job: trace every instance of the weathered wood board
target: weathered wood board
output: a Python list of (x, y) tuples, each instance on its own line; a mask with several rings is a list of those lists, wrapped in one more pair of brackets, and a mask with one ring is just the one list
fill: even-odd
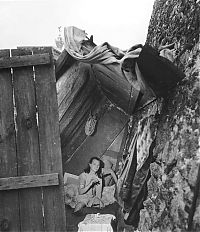
[(0, 178), (0, 190), (9, 190), (25, 188), (30, 188), (47, 186), (54, 185), (59, 185), (58, 174), (59, 173), (52, 173), (52, 174), (34, 175), (24, 176), (12, 177), (4, 178)]
[[(17, 160), (16, 143), (16, 135), (14, 123), (14, 112), (13, 97), (12, 80), (12, 76), (10, 70), (6, 69), (0, 71), (0, 167), (1, 165), (0, 172), (0, 178), (12, 176), (17, 176), (18, 174)], [(2, 220), (9, 222), (9, 229), (12, 231), (20, 231), (19, 205), (18, 193), (17, 189), (12, 191), (0, 191), (0, 224), (4, 221)], [(11, 51), (7, 50), (0, 50), (0, 57), (9, 57)]]
[[(49, 46), (45, 48), (24, 49), (0, 50), (0, 60), (3, 65), (0, 71), (0, 157), (1, 166), (0, 173), (0, 230), (19, 231), (64, 231), (66, 227), (65, 218), (62, 169), (62, 162), (59, 129), (58, 106), (57, 101), (55, 71), (52, 55), (52, 50)], [(38, 57), (38, 64), (36, 61)]]
[[(28, 175), (32, 175), (40, 173), (40, 159), (39, 155), (38, 134), (36, 116), (36, 107), (35, 92), (33, 74), (33, 67), (29, 66), (30, 67), (17, 68), (13, 68), (13, 76), (14, 94), (14, 98), (16, 106), (17, 141), (16, 140), (17, 152), (18, 174), (20, 176)], [(34, 230), (43, 230), (42, 204), (41, 189), (37, 188), (32, 189), (24, 189), (20, 190), (19, 194), (20, 200), (20, 213), (21, 231), (27, 231), (30, 227)], [(27, 55), (31, 55), (31, 51), (17, 49), (15, 50), (11, 50), (12, 57), (19, 56)]]
[[(61, 154), (60, 135), (59, 131), (58, 108), (56, 86), (55, 71), (54, 67), (53, 62), (49, 65), (35, 67), (36, 98), (38, 106), (38, 111), (39, 133), (40, 142), (41, 172), (45, 173), (58, 172), (62, 177), (62, 159)], [(63, 191), (63, 178), (60, 178), (60, 183), (59, 188), (55, 186), (48, 187), (43, 189), (43, 201), (45, 214), (44, 215), (44, 221), (47, 231), (61, 231), (65, 230), (65, 214), (63, 213), (65, 210), (64, 206)], [(33, 50), (33, 54), (45, 53), (48, 52), (52, 55), (52, 51), (50, 48), (38, 49), (37, 48)]]

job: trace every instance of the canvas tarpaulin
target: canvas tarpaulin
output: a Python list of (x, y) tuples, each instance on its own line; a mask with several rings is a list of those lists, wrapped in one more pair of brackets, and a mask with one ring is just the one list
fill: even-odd
[[(150, 46), (145, 44), (144, 46), (140, 44), (132, 46), (131, 48), (125, 51), (113, 46), (106, 42), (100, 45), (96, 46), (93, 41), (88, 38), (86, 32), (78, 28), (71, 26), (64, 29), (65, 44), (65, 48), (68, 53), (75, 59), (79, 61), (84, 62), (91, 64), (111, 65), (120, 67), (117, 69), (113, 68), (113, 72), (117, 72), (120, 77), (126, 81), (138, 91), (143, 93), (150, 90), (151, 94), (153, 93), (158, 96), (166, 96), (167, 91), (171, 90), (185, 75), (168, 59), (168, 55), (164, 57), (166, 53), (160, 52)], [(139, 70), (140, 76), (136, 70), (136, 63)], [(167, 54), (171, 51), (169, 50)]]
[(106, 42), (102, 44), (97, 46), (93, 43), (92, 47), (92, 43), (88, 47), (88, 38), (86, 33), (82, 30), (75, 27), (67, 27), (64, 29), (65, 43), (65, 49), (74, 59), (91, 64), (95, 64), (110, 65), (110, 64), (120, 66), (118, 75), (119, 75), (131, 84), (132, 84), (135, 89), (139, 90), (142, 81), (138, 81), (135, 71), (133, 71), (135, 68), (135, 63), (142, 49), (142, 45), (136, 45), (132, 47), (127, 51), (123, 51), (113, 46)]
[[(155, 97), (155, 90), (159, 96), (162, 95), (180, 80), (179, 73), (173, 64), (165, 62), (155, 51), (146, 46), (136, 45), (125, 51), (124, 51), (112, 46), (108, 43), (104, 43), (98, 46), (94, 44), (92, 39), (89, 39), (84, 31), (74, 27), (69, 27), (64, 29), (65, 41), (65, 49), (75, 60), (91, 64), (91, 67), (95, 66), (94, 70), (99, 69), (103, 73), (101, 78), (102, 82), (101, 84), (102, 90), (107, 83), (107, 87), (106, 92), (109, 89), (118, 100), (119, 103), (122, 95), (126, 101), (122, 102), (122, 105), (128, 101), (131, 94), (129, 86), (132, 86), (134, 91), (138, 93), (139, 92), (145, 95), (146, 92), (149, 92), (151, 96)], [(139, 212), (145, 196), (146, 190), (146, 183), (149, 176), (149, 167), (152, 160), (152, 147), (153, 149), (156, 134), (156, 130), (152, 134), (151, 127), (154, 123), (154, 114), (142, 120), (141, 125), (146, 125), (146, 128), (141, 129), (140, 126), (131, 146), (130, 156), (126, 164), (127, 167), (123, 173), (122, 181), (118, 189), (123, 188), (123, 182), (128, 187), (129, 197), (123, 199), (124, 203), (124, 207), (127, 213), (126, 218), (129, 225), (137, 216)], [(139, 94), (135, 94), (135, 98), (138, 98)], [(124, 96), (126, 90), (126, 99)], [(126, 82), (126, 86), (122, 84)]]

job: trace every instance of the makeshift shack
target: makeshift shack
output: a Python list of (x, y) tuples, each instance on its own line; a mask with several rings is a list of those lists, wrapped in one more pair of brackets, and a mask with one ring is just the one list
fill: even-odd
[[(89, 215), (98, 213), (115, 217), (111, 224), (113, 231), (199, 231), (199, 186), (200, 181), (199, 156), (199, 20), (200, 5), (199, 1), (186, 2), (179, 0), (173, 2), (159, 0), (155, 2), (146, 45), (135, 45), (124, 52), (108, 43), (96, 45), (91, 35), (90, 39), (83, 30), (73, 27), (65, 28), (65, 48), (61, 54), (53, 48), (35, 48), (29, 47), (10, 50), (0, 50), (0, 221), (0, 231), (77, 231), (80, 224), (84, 224), (84, 219), (95, 220)], [(78, 177), (92, 156), (97, 156), (108, 163), (117, 174), (118, 180), (113, 192), (109, 192), (115, 200), (101, 209), (93, 207), (85, 207), (80, 214), (74, 214), (73, 203), (66, 195), (69, 190), (73, 193), (74, 189), (68, 184), (79, 184)]]
[[(133, 133), (131, 126), (132, 115), (139, 110), (146, 109), (149, 105), (154, 106), (151, 113), (154, 117), (159, 111), (161, 107), (156, 99), (165, 97), (177, 84), (184, 76), (182, 72), (168, 59), (160, 55), (158, 51), (147, 45), (138, 44), (125, 51), (123, 51), (106, 43), (98, 46), (94, 43), (92, 35), (89, 39), (86, 33), (82, 30), (75, 27), (69, 27), (65, 29), (65, 48), (56, 62), (56, 70), (58, 101), (63, 169), (64, 173), (75, 175), (80, 175), (91, 157), (96, 156), (104, 160), (108, 160), (113, 163), (113, 168), (118, 174), (119, 179), (116, 190), (119, 194), (118, 203), (118, 207), (115, 205), (106, 211), (100, 211), (89, 209), (85, 214), (97, 212), (111, 212), (118, 217), (122, 217), (124, 222), (127, 218), (127, 224), (133, 224), (132, 221), (138, 220), (138, 214), (145, 195), (144, 189), (146, 184), (152, 157), (150, 154), (152, 149), (156, 130), (148, 137), (154, 120), (148, 118), (148, 126), (144, 127), (142, 126)], [(76, 221), (72, 211), (67, 206), (67, 228), (73, 230), (77, 229), (77, 224), (85, 217), (80, 217)], [(131, 200), (128, 192), (124, 195), (126, 186), (131, 187), (134, 175), (140, 185), (133, 188), (134, 195)], [(144, 191), (144, 195), (140, 195), (141, 199), (137, 200), (139, 205), (135, 212), (130, 214), (135, 201), (138, 197), (141, 189)], [(119, 231), (123, 223), (118, 226)], [(121, 215), (122, 210), (126, 215)], [(170, 50), (165, 48), (169, 54)]]
[[(107, 43), (97, 46), (93, 41), (93, 37), (88, 38), (84, 31), (75, 27), (67, 27), (65, 31), (65, 48), (61, 54), (50, 48), (38, 48), (28, 47), (9, 50), (1, 50), (0, 76), (1, 86), (1, 138), (0, 142), (1, 162), (3, 168), (0, 172), (0, 191), (1, 196), (0, 207), (1, 230), (36, 230), (63, 231), (65, 227), (67, 231), (76, 231), (80, 222), (86, 215), (95, 213), (110, 214), (116, 218), (112, 229), (120, 231), (126, 225), (136, 226), (140, 210), (146, 194), (145, 188), (149, 175), (149, 167), (152, 160), (152, 150), (156, 133), (154, 117), (159, 113), (160, 107), (158, 99), (166, 96), (185, 75), (170, 61), (159, 54), (157, 50), (147, 45), (135, 45), (125, 52)], [(63, 186), (63, 175), (74, 176), (76, 180), (86, 166), (92, 156), (98, 157), (109, 164), (118, 177), (118, 181), (113, 191), (108, 193), (114, 197), (103, 209), (85, 207), (84, 214), (78, 216), (73, 214), (73, 210), (66, 202), (66, 196), (63, 195), (64, 191), (69, 189), (67, 185)], [(134, 120), (139, 125), (136, 129), (132, 126), (135, 112), (148, 109), (148, 117), (143, 117), (141, 121)], [(150, 112), (148, 106), (152, 106)]]

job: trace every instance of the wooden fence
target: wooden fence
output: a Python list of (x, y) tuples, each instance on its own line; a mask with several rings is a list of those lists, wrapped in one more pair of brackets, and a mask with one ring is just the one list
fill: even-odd
[(65, 214), (63, 192), (62, 163), (60, 141), (57, 99), (55, 73), (51, 47), (27, 49), (0, 50), (0, 231), (65, 231)]

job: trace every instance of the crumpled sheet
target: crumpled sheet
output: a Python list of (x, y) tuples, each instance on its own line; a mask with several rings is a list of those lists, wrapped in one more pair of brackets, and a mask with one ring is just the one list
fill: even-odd
[[(70, 206), (71, 208), (75, 208), (76, 204), (77, 204), (78, 190), (78, 185), (74, 184), (66, 184), (64, 187), (65, 204)], [(105, 186), (103, 189), (101, 201), (103, 202), (104, 206), (104, 207), (108, 205), (113, 204), (116, 200), (114, 194), (115, 196), (115, 185), (111, 185), (113, 186)], [(90, 202), (92, 203), (92, 201), (96, 198), (92, 199), (92, 197)], [(86, 207), (90, 207), (93, 205), (89, 205)]]
[(135, 46), (134, 46), (125, 52), (113, 46), (106, 42), (98, 46), (93, 45), (95, 46), (94, 47), (88, 54), (85, 54), (83, 47), (84, 47), (84, 42), (88, 41), (88, 38), (86, 33), (82, 30), (72, 26), (70, 27), (65, 27), (64, 29), (65, 43), (65, 48), (70, 55), (77, 60), (93, 64), (97, 63), (106, 64), (118, 63), (125, 66), (123, 63), (125, 60), (130, 59), (138, 58), (139, 55), (141, 50), (141, 47), (135, 50)]
[(71, 27), (64, 27), (65, 47), (66, 51), (75, 59), (79, 61), (85, 62), (91, 64), (104, 64), (102, 65), (115, 64), (120, 65), (120, 69), (125, 79), (134, 87), (138, 90), (141, 83), (138, 83), (136, 74), (134, 70), (135, 68), (135, 63), (142, 49), (142, 45), (140, 44), (132, 47), (126, 51), (123, 51), (118, 48), (113, 46), (106, 42), (102, 44), (97, 46), (93, 43), (92, 47), (92, 41), (89, 40), (85, 31), (75, 27), (71, 26)]
[[(87, 37), (87, 35), (84, 30), (72, 26), (64, 28), (65, 46), (66, 51), (75, 59), (79, 61), (85, 62), (90, 64), (111, 65), (119, 65), (120, 67), (117, 72), (123, 78), (129, 82), (137, 91), (141, 91), (143, 93), (148, 90), (152, 90), (153, 94), (160, 96), (164, 96), (167, 91), (176, 86), (177, 82), (184, 78), (184, 73), (176, 67), (173, 63), (174, 58), (173, 53), (168, 49), (161, 50), (159, 55), (156, 49), (148, 45), (144, 45), (144, 46), (140, 44), (132, 46), (131, 48), (125, 51), (113, 46), (106, 42), (98, 46), (93, 43), (93, 39)], [(149, 87), (146, 89), (144, 91), (144, 87)]]
[(105, 186), (103, 189), (102, 196), (101, 200), (103, 201), (105, 207), (106, 206), (112, 204), (116, 201), (115, 196), (114, 198), (115, 192), (115, 184), (110, 186)]

